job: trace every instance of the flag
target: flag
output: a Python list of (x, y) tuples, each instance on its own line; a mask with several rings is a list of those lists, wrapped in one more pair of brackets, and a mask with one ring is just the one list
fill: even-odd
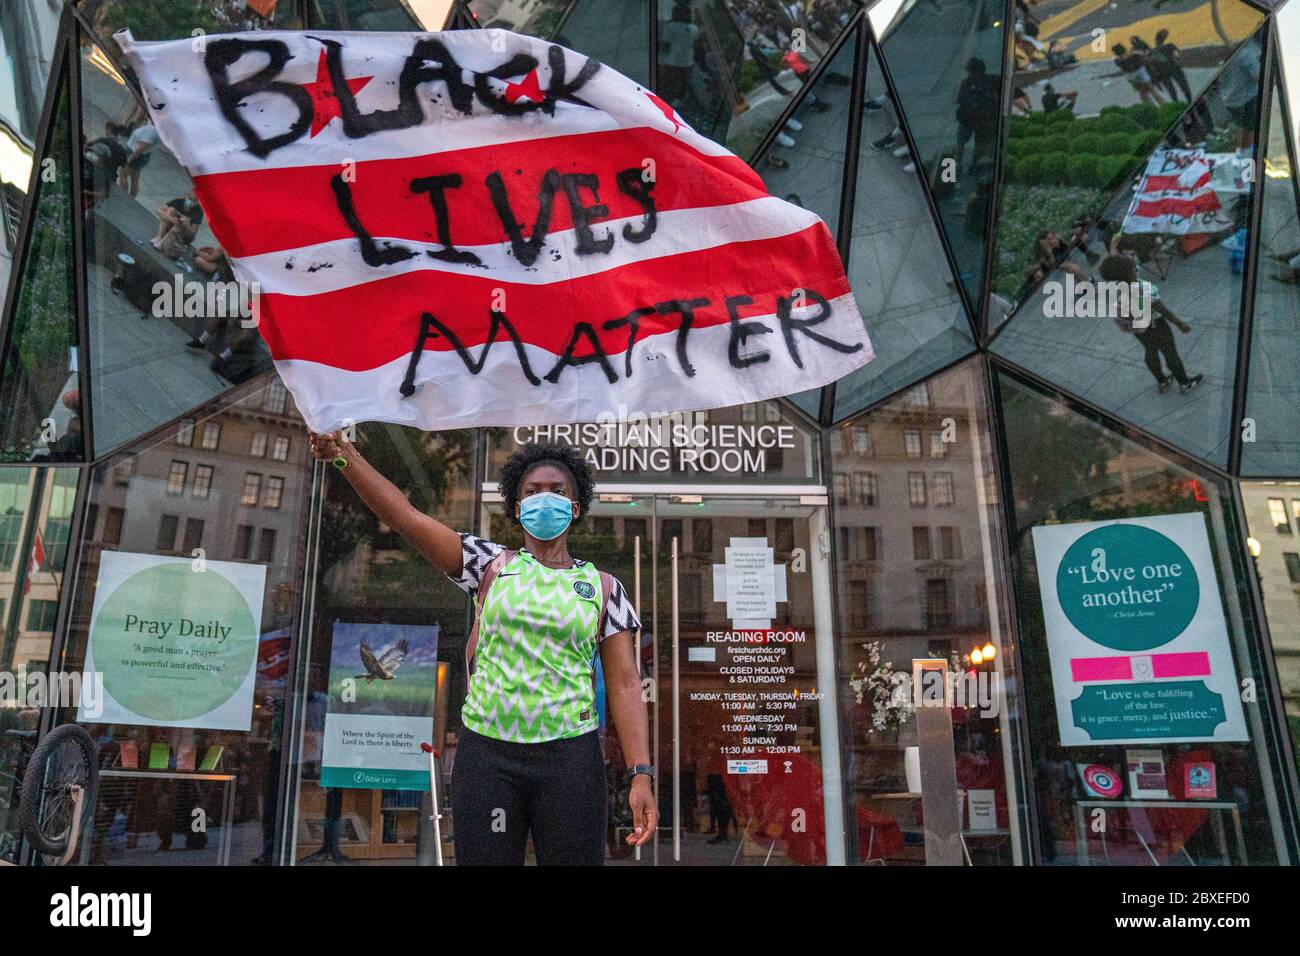
[(1136, 187), (1121, 230), (1127, 234), (1151, 233), (1184, 235), (1219, 232), (1232, 226), (1232, 219), (1224, 210), (1215, 187), (1214, 169), (1225, 159), (1231, 159), (1231, 155), (1209, 154), (1201, 149), (1161, 149), (1153, 153)]
[(267, 31), (138, 43), (125, 30), (116, 35), (142, 82), (151, 117), (164, 142), (191, 174), (208, 222), (241, 282), (258, 283), (257, 327), (309, 427), (322, 432), (356, 421), (381, 420), (431, 429), (592, 421), (619, 412), (673, 413), (767, 399), (830, 383), (870, 361), (873, 350), (828, 229), (815, 214), (768, 194), (759, 176), (742, 160), (694, 131), (668, 103), (605, 65), (543, 40), (492, 29), (417, 34)]
[(46, 555), (39, 527), (36, 532), (32, 550), (28, 563), (27, 574), (24, 581), (24, 596), (30, 592), (33, 577), (37, 574), (46, 561)]

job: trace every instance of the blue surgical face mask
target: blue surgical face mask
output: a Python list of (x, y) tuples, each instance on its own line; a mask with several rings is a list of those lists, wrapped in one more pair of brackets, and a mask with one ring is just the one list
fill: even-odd
[(572, 504), (569, 498), (555, 492), (538, 492), (523, 499), (520, 503), (520, 521), (525, 530), (537, 540), (549, 541), (564, 533), (573, 520)]

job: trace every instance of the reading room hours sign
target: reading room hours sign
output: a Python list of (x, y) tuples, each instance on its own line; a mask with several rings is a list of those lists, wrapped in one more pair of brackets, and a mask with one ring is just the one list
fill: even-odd
[(1248, 736), (1203, 514), (1189, 513), (1036, 527), (1032, 528), (1061, 743), (1066, 746), (1137, 742), (1246, 741)]
[(98, 723), (202, 728), (247, 731), (250, 727), (266, 567), (262, 565), (208, 560), (198, 569), (190, 558), (106, 551), (101, 554), (85, 662), (86, 676), (102, 672), (105, 696), (102, 714), (92, 719)]

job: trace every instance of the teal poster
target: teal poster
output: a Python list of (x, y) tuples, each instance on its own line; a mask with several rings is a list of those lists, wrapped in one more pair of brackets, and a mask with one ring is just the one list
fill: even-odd
[(77, 716), (83, 722), (236, 730), (250, 730), (266, 568), (262, 565), (110, 551), (101, 552), (84, 669), (86, 679), (100, 673), (105, 691), (102, 714)]
[(423, 790), (429, 787), (427, 756), (419, 749), (422, 742), (433, 742), (439, 625), (425, 626), (334, 622), (327, 709), (323, 739), (321, 786), (370, 789)]
[(1041, 526), (1032, 528), (1061, 743), (1067, 747), (1107, 743), (1162, 743), (1248, 740), (1248, 734), (1203, 513), (1195, 512), (1107, 521)]

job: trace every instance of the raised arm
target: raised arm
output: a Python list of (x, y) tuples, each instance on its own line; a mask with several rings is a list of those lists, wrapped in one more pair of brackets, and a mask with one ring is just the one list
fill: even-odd
[(400, 490), (366, 461), (359, 451), (338, 432), (323, 435), (308, 431), (312, 454), (319, 460), (330, 462), (341, 456), (347, 463), (341, 472), (370, 510), (385, 524), (396, 531), (437, 568), (453, 576), (459, 576), (462, 571), (462, 553), (460, 537), (457, 532), (415, 508)]

